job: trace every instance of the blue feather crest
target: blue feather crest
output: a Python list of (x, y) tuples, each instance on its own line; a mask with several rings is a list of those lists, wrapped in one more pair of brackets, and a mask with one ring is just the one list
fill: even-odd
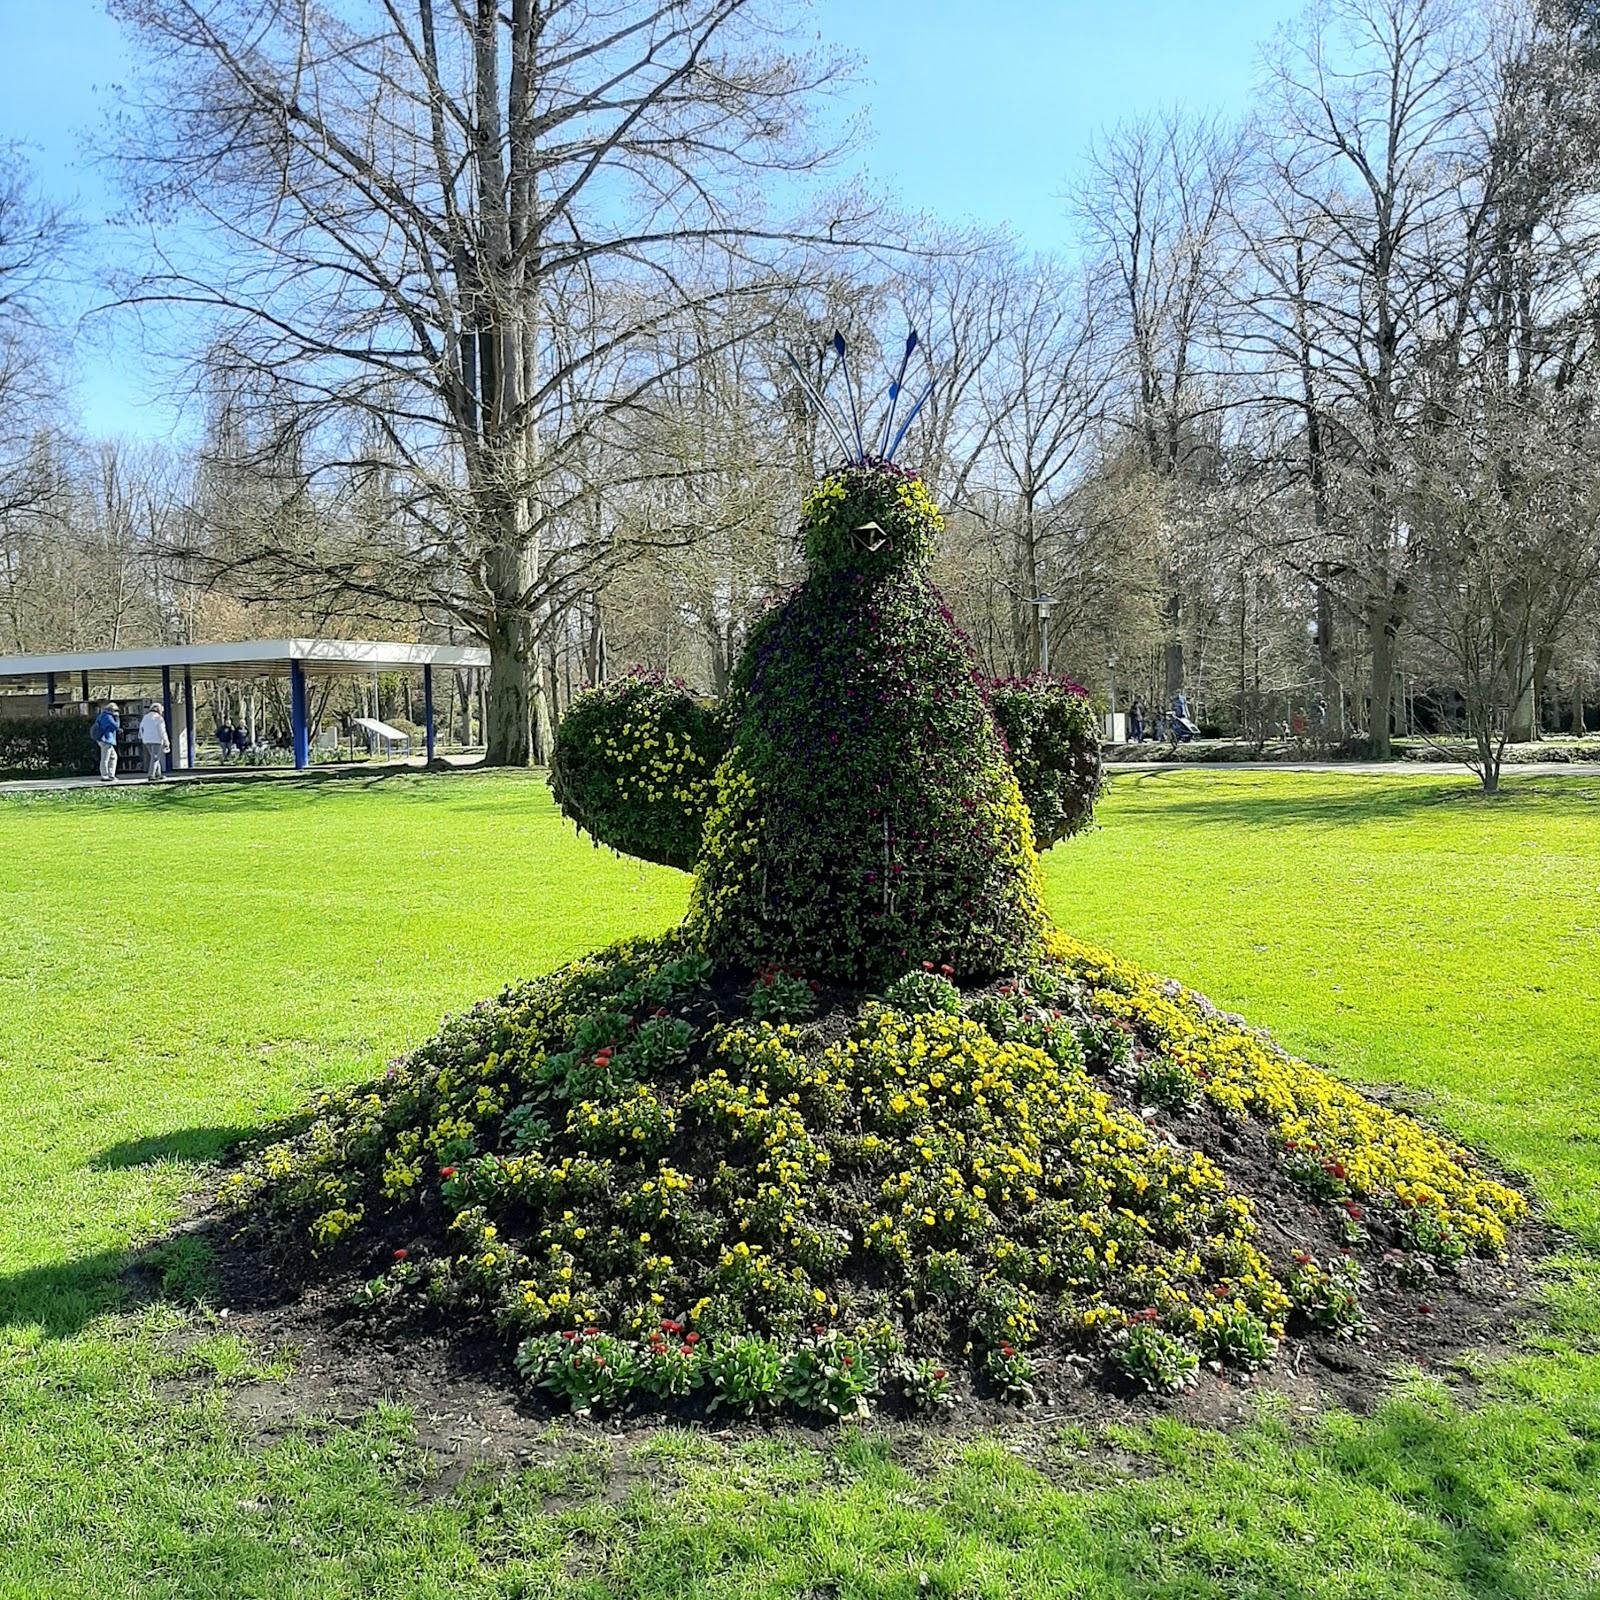
[(916, 330), (908, 332), (899, 368), (888, 388), (888, 408), (878, 437), (876, 455), (868, 451), (856, 383), (850, 369), (847, 344), (841, 331), (835, 331), (831, 344), (836, 356), (836, 366), (843, 374), (849, 409), (847, 414), (830, 403), (826, 393), (830, 380), (825, 376), (820, 384), (812, 380), (793, 351), (787, 352), (789, 364), (824, 424), (828, 427), (848, 462), (858, 465), (890, 462), (933, 390), (936, 382), (931, 377), (906, 415), (898, 431), (893, 428), (911, 358), (920, 345)]

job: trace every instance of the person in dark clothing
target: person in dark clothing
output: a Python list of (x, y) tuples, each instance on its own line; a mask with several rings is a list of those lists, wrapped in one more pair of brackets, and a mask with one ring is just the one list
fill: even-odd
[(1130, 742), (1142, 744), (1144, 740), (1143, 708), (1141, 702), (1136, 698), (1131, 704), (1128, 716), (1128, 729)]

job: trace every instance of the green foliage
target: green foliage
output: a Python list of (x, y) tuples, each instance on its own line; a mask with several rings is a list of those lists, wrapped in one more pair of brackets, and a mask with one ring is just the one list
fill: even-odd
[(581, 1332), (573, 1330), (526, 1340), (517, 1348), (516, 1365), (520, 1374), (531, 1386), (546, 1390), (579, 1415), (618, 1408), (632, 1396), (640, 1377), (636, 1355), (630, 1342), (590, 1328)]
[(960, 1014), (962, 1007), (962, 994), (948, 976), (927, 970), (908, 972), (888, 987), (884, 997), (887, 1004), (908, 1014), (927, 1013), (941, 1013), (952, 1016)]
[(750, 1002), (751, 1015), (758, 1021), (777, 1022), (800, 1022), (813, 1015), (816, 1009), (816, 994), (812, 984), (801, 976), (775, 967), (769, 967), (758, 975), (751, 989)]
[(707, 1360), (708, 1375), (714, 1392), (711, 1402), (712, 1410), (724, 1408), (746, 1414), (775, 1407), (780, 1399), (785, 1360), (776, 1341), (755, 1335), (741, 1335), (718, 1341)]
[[(1241, 1303), (1227, 1302), (1212, 1314), (1198, 1336), (1201, 1353), (1207, 1360), (1245, 1371), (1253, 1370), (1269, 1363), (1277, 1343), (1259, 1316)], [(1225, 1295), (1227, 1290), (1219, 1285), (1218, 1295)]]
[(789, 1353), (781, 1380), (785, 1396), (801, 1410), (835, 1419), (869, 1414), (871, 1398), (880, 1390), (882, 1377), (875, 1352), (861, 1340), (841, 1335), (837, 1330), (820, 1326), (813, 1329), (812, 1337), (801, 1342)]
[(802, 530), (807, 561), (814, 576), (844, 573), (856, 580), (915, 570), (925, 561), (944, 526), (943, 516), (916, 472), (888, 464), (846, 466), (828, 474), (807, 493), (802, 504)]
[(64, 715), (48, 717), (0, 718), (0, 777), (59, 777), (91, 775), (98, 770), (99, 750), (90, 737), (91, 719)]
[(1353, 1335), (1366, 1327), (1368, 1321), (1361, 1297), (1363, 1275), (1359, 1264), (1350, 1256), (1338, 1256), (1326, 1268), (1306, 1251), (1296, 1251), (1285, 1281), (1295, 1310), (1316, 1326), (1345, 1335)]
[[(734, 744), (718, 771), (696, 877), (690, 924), (714, 960), (730, 966), (759, 967), (771, 962), (845, 982), (881, 982), (927, 960), (967, 977), (1018, 969), (1036, 949), (1042, 922), (1031, 824), (992, 717), (974, 680), (971, 652), (949, 612), (914, 561), (850, 564), (843, 542), (794, 595), (753, 630), (736, 676), (733, 696)], [(870, 472), (853, 476), (848, 505), (828, 526), (895, 522), (908, 479)]]
[(1005, 738), (1011, 763), (1033, 823), (1036, 848), (1042, 851), (1088, 827), (1105, 780), (1093, 704), (1082, 689), (1061, 678), (1038, 675), (1025, 679), (1001, 681), (989, 687), (990, 706)]
[(1113, 1073), (1128, 1068), (1132, 1059), (1132, 1045), (1127, 1029), (1108, 1019), (1091, 1019), (1076, 1031), (1083, 1058), (1089, 1070), (1099, 1074)]
[(1187, 1068), (1161, 1053), (1155, 1053), (1140, 1062), (1136, 1070), (1135, 1090), (1142, 1102), (1180, 1114), (1190, 1110), (1201, 1100), (1201, 1088), (1193, 1073)]
[(680, 685), (639, 672), (580, 695), (558, 725), (548, 780), (564, 814), (595, 839), (623, 853), (689, 871), (696, 858), (714, 770), (728, 748), (727, 726), (721, 711), (701, 704)]
[(1200, 1360), (1193, 1347), (1181, 1338), (1149, 1320), (1136, 1322), (1125, 1329), (1113, 1348), (1112, 1358), (1117, 1367), (1132, 1380), (1157, 1393), (1177, 1393), (1195, 1383)]
[(983, 1364), (984, 1373), (997, 1394), (1002, 1398), (1019, 1404), (1033, 1401), (1036, 1397), (1033, 1381), (1035, 1377), (1034, 1363), (1028, 1355), (1007, 1342), (1002, 1342), (986, 1351)]
[(950, 1375), (947, 1369), (933, 1358), (924, 1357), (918, 1359), (900, 1362), (901, 1391), (912, 1410), (929, 1412), (948, 1408), (953, 1405), (954, 1397)]

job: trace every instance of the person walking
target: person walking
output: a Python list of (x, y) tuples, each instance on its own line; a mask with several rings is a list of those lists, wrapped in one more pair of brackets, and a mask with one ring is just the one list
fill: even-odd
[(151, 702), (140, 723), (140, 739), (144, 749), (148, 782), (161, 782), (164, 778), (164, 757), (171, 748), (164, 716), (160, 704), (156, 702)]
[(108, 701), (96, 718), (91, 729), (91, 737), (100, 750), (99, 774), (102, 782), (111, 783), (116, 779), (118, 757), (117, 742), (120, 723), (117, 703)]
[(1131, 704), (1128, 716), (1128, 729), (1130, 742), (1142, 744), (1144, 740), (1143, 707), (1139, 699), (1135, 698)]

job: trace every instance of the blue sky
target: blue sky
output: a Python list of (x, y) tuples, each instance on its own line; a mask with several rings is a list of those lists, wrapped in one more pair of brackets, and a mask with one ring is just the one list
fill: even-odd
[[(1248, 100), (1263, 42), (1301, 9), (1297, 0), (990, 0), (815, 0), (811, 13), (817, 34), (860, 55), (863, 81), (856, 97), (868, 112), (872, 133), (862, 159), (870, 173), (910, 207), (947, 218), (1008, 225), (1032, 247), (1049, 250), (1066, 242), (1060, 195), (1073, 179), (1096, 128), (1169, 105), (1237, 112)], [(119, 200), (85, 155), (85, 143), (114, 103), (109, 87), (128, 80), (130, 68), (117, 31), (97, 0), (0, 0), (0, 138), (29, 145), (41, 180), (54, 197), (74, 204), (88, 228), (86, 250), (103, 254), (116, 248), (116, 234), (106, 226)], [(84, 426), (91, 432), (162, 436), (184, 427), (130, 333), (84, 341), (78, 351), (76, 397)]]

